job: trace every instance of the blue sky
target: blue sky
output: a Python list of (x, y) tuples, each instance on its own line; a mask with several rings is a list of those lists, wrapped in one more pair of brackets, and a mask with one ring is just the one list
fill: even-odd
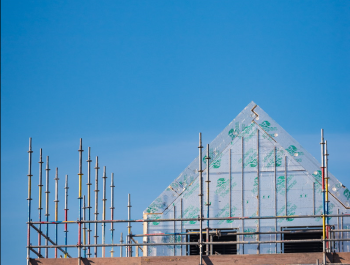
[[(37, 178), (39, 148), (43, 148), (43, 156), (50, 155), (51, 178), (55, 167), (59, 167), (60, 179), (60, 220), (63, 213), (63, 181), (65, 173), (70, 175), (70, 219), (76, 220), (78, 157), (79, 137), (83, 138), (84, 149), (91, 145), (93, 158), (98, 154), (101, 166), (107, 165), (107, 176), (115, 172), (117, 219), (127, 217), (127, 194), (132, 193), (132, 217), (140, 218), (143, 211), (197, 155), (197, 133), (202, 131), (204, 144), (210, 142), (252, 99), (319, 160), (319, 128), (324, 128), (329, 143), (330, 157), (330, 171), (346, 186), (350, 187), (349, 172), (350, 123), (348, 118), (350, 93), (350, 1), (96, 1), (4, 1), (1, 7), (1, 148), (2, 156), (1, 178), (2, 250), (1, 261), (5, 264), (23, 264), (26, 255), (27, 185), (27, 160), (28, 138), (33, 137), (33, 220), (37, 219)], [(73, 226), (69, 237), (72, 243), (77, 243)], [(120, 224), (116, 231), (117, 236), (127, 228)], [(51, 197), (52, 201), (54, 184), (51, 180)], [(133, 231), (141, 232), (141, 225)], [(37, 242), (33, 235), (33, 245)]]

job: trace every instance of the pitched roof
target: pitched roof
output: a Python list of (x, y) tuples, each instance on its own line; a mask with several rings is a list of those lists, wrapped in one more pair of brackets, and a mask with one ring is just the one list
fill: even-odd
[[(267, 135), (268, 139), (273, 142), (290, 157), (291, 163), (295, 168), (299, 167), (306, 170), (308, 177), (312, 178), (321, 185), (321, 174), (319, 162), (310, 154), (276, 122), (265, 112), (257, 105), (251, 101), (238, 115), (210, 144), (211, 167), (220, 166), (221, 157), (225, 149), (230, 145), (234, 145), (241, 138), (248, 139), (253, 135), (252, 132), (255, 128)], [(180, 196), (189, 189), (198, 177), (198, 173), (199, 157), (196, 157), (172, 183), (154, 200), (144, 212), (149, 213), (162, 213)], [(350, 191), (343, 185), (329, 172), (329, 191), (332, 196), (348, 210), (350, 207)], [(244, 163), (255, 163), (253, 158), (248, 149), (245, 153)], [(202, 160), (202, 169), (206, 168), (205, 159)], [(263, 158), (267, 164), (269, 159), (268, 155)], [(203, 154), (208, 153), (204, 147)]]

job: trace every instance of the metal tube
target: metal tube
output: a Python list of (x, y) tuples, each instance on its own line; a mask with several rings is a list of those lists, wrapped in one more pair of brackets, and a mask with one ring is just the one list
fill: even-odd
[[(111, 205), (110, 210), (111, 208), (111, 220), (113, 220), (114, 216), (114, 208), (115, 210), (114, 203), (114, 173), (111, 173)], [(111, 230), (110, 228), (111, 234), (111, 241), (113, 245), (114, 243), (114, 223), (111, 223)], [(114, 251), (112, 246), (110, 253), (111, 251), (111, 257), (115, 256), (114, 255)]]
[[(322, 229), (318, 230), (314, 229), (306, 230), (301, 229), (301, 230), (281, 231), (258, 232), (231, 232), (225, 232), (220, 234), (224, 235), (256, 235), (261, 234), (259, 235), (279, 234), (290, 234), (301, 233), (305, 234), (309, 233), (322, 232)], [(163, 237), (168, 236), (172, 236), (174, 235), (174, 233), (154, 233), (150, 234), (136, 234), (132, 235), (132, 237), (136, 237), (155, 236), (161, 236)], [(187, 232), (183, 233), (175, 233), (175, 234), (176, 235), (194, 235), (198, 234), (199, 236), (199, 232)], [(210, 235), (217, 235), (217, 231), (212, 231), (211, 230)], [(344, 231), (349, 232), (349, 230), (341, 230), (339, 231)]]
[[(41, 223), (42, 218), (42, 186), (43, 188), (42, 181), (42, 163), (43, 165), (42, 156), (42, 150), (40, 147), (40, 158), (38, 164), (39, 162), (39, 186), (38, 184), (39, 190), (39, 208), (38, 206), (39, 214), (39, 220)], [(40, 247), (41, 243), (41, 236), (42, 235), (38, 234), (38, 244)], [(41, 248), (38, 249), (38, 254), (41, 255)], [(39, 229), (41, 232), (41, 224), (39, 225)]]
[[(69, 220), (68, 219), (68, 188), (69, 190), (68, 183), (68, 175), (66, 175), (65, 178), (65, 188), (64, 186), (65, 192), (65, 221)], [(68, 223), (65, 223), (65, 231), (64, 229), (65, 235), (65, 245), (67, 245), (68, 231)], [(67, 258), (67, 248), (65, 248), (65, 258)]]
[[(180, 217), (182, 220), (183, 216), (182, 210), (183, 208), (183, 200), (181, 197), (180, 202)], [(184, 222), (180, 221), (180, 231), (182, 234), (182, 227), (183, 223)], [(180, 250), (180, 256), (182, 256), (182, 245)], [(183, 241), (183, 236), (180, 237), (181, 239), (180, 243), (181, 242)]]
[[(251, 232), (243, 233), (243, 234), (247, 235), (264, 234), (276, 234), (274, 233), (283, 234), (307, 233), (323, 232), (322, 231), (322, 230), (296, 230), (292, 231), (288, 231), (268, 232)], [(140, 234), (132, 235), (132, 237), (156, 236), (160, 236), (164, 237), (165, 236), (170, 236), (174, 234), (172, 233), (156, 233), (154, 234)], [(39, 233), (45, 238), (47, 237), (39, 230), (35, 226), (31, 224), (32, 228), (36, 230)], [(182, 233), (182, 235), (190, 235), (199, 234), (199, 232), (185, 232), (187, 233)], [(227, 235), (241, 235), (242, 233), (228, 232), (223, 234)], [(349, 229), (346, 229), (342, 230), (335, 230), (333, 231), (338, 232), (342, 231), (348, 232), (350, 231)], [(48, 239), (53, 245), (57, 247), (55, 243), (50, 239)], [(332, 239), (334, 240), (326, 240), (329, 241), (333, 242), (335, 241), (339, 241), (336, 239)], [(210, 235), (216, 235), (216, 232), (211, 232)], [(344, 239), (341, 241), (350, 241), (350, 239)], [(64, 253), (66, 252), (58, 247), (58, 249)], [(181, 233), (176, 233), (177, 236)], [(251, 244), (253, 244), (253, 241), (251, 241)], [(288, 242), (288, 240), (285, 241)]]
[[(277, 215), (277, 184), (276, 186), (277, 181), (276, 164), (277, 161), (276, 156), (276, 148), (274, 145), (274, 212), (276, 217)], [(275, 219), (275, 232), (277, 232), (277, 223), (277, 219)], [(277, 255), (277, 244), (275, 244), (275, 252)], [(275, 235), (275, 241), (277, 241), (277, 233)]]
[[(322, 232), (322, 230), (294, 230), (292, 231), (281, 231), (273, 232), (275, 231), (265, 232), (243, 232), (245, 233), (237, 232), (231, 232), (233, 233), (227, 232), (223, 234), (232, 235), (246, 235), (267, 234), (279, 234), (300, 233), (307, 233)], [(153, 233), (151, 234), (139, 234), (131, 235), (131, 237), (136, 237), (155, 236), (171, 236), (175, 234), (173, 233)], [(174, 233), (177, 235), (188, 235), (199, 234), (199, 232), (187, 232), (183, 233)], [(335, 229), (331, 231), (334, 232), (350, 232), (350, 229)], [(47, 237), (42, 233), (31, 223), (31, 225), (39, 234), (40, 232), (45, 239)], [(216, 232), (210, 232), (210, 234), (216, 234)], [(54, 242), (49, 240), (54, 246), (55, 244)], [(175, 219), (178, 220), (180, 219)], [(193, 219), (196, 220), (198, 219)]]
[(129, 240), (128, 242), (128, 235), (126, 235), (126, 241), (124, 241), (128, 244), (125, 244), (127, 245), (125, 249), (126, 253), (125, 256), (128, 257), (129, 245), (128, 245)]
[(202, 255), (203, 251), (202, 249), (203, 247), (202, 242), (203, 244), (202, 233), (202, 227), (203, 209), (203, 203), (202, 196), (203, 198), (202, 177), (202, 171), (203, 173), (202, 166), (202, 144), (201, 133), (199, 133), (199, 171), (198, 169), (199, 175), (199, 194), (200, 208), (200, 212), (199, 221), (200, 227), (199, 246), (200, 261), (199, 265), (202, 265)]
[[(326, 229), (326, 237), (328, 240), (329, 236), (329, 218), (327, 217), (328, 213), (328, 207), (329, 203), (328, 194), (329, 194), (328, 187), (328, 154), (327, 145), (327, 141), (325, 141), (325, 179), (325, 211)], [(326, 242), (326, 249), (329, 253), (330, 252), (329, 248), (330, 246), (329, 242)]]
[[(335, 252), (335, 243), (337, 242), (333, 241), (332, 243), (332, 247), (331, 252)], [(331, 236), (332, 234), (331, 239), (335, 239), (336, 237), (335, 238), (335, 234), (332, 230), (332, 232)], [(334, 229), (334, 226), (333, 227)]]
[[(176, 242), (176, 221), (173, 222), (174, 239), (174, 243)], [(174, 204), (173, 209), (173, 217), (175, 220), (176, 216), (175, 214), (176, 212), (176, 208)], [(176, 248), (174, 247), (176, 247), (174, 244), (173, 248), (173, 256), (176, 256)]]
[[(37, 258), (42, 258), (44, 257), (32, 248), (29, 248), (30, 250), (31, 251), (39, 257)], [(41, 249), (41, 248), (40, 247), (40, 249)]]
[[(330, 241), (332, 242), (327, 242), (328, 244), (328, 252), (331, 253), (332, 253), (332, 247), (334, 250), (333, 245), (334, 241)], [(332, 232), (330, 228), (332, 227), (328, 226), (327, 228), (329, 229), (328, 234), (328, 239), (335, 239), (334, 238), (334, 237), (332, 238)]]
[(315, 182), (311, 183), (313, 184), (313, 215), (315, 215)]
[[(290, 215), (286, 216), (285, 215), (281, 216), (264, 216), (256, 217), (258, 216), (253, 216), (239, 217), (241, 216), (233, 217), (210, 217), (209, 220), (216, 220), (214, 221), (223, 220), (248, 220), (267, 219), (271, 219), (302, 218), (319, 218), (323, 216), (321, 215)], [(66, 221), (69, 223), (105, 223), (124, 223), (135, 222), (139, 223), (146, 222), (154, 222), (154, 220), (152, 219), (139, 219), (131, 220), (127, 219), (125, 220), (108, 220), (86, 221)], [(158, 219), (155, 221), (160, 222), (185, 221), (198, 221), (198, 218), (186, 218), (176, 219), (170, 218), (168, 219)], [(58, 224), (62, 223), (62, 224), (66, 223), (65, 221), (39, 222), (32, 221), (29, 223), (34, 224)], [(343, 214), (339, 216), (341, 217), (349, 217), (350, 215), (350, 214)], [(330, 217), (339, 217), (335, 214), (331, 214), (327, 216)], [(208, 219), (209, 218), (203, 217), (202, 220), (204, 221)]]
[(30, 261), (30, 231), (31, 213), (31, 199), (32, 201), (31, 194), (31, 186), (32, 168), (31, 170), (32, 162), (32, 152), (33, 154), (32, 147), (32, 138), (29, 138), (29, 146), (28, 155), (29, 153), (28, 162), (28, 199), (27, 197), (28, 203), (28, 217), (27, 236), (27, 265), (29, 265)]
[[(337, 229), (339, 230), (340, 229), (339, 224), (339, 217), (337, 217)], [(337, 248), (339, 253), (340, 251), (340, 241), (338, 241), (338, 242)], [(340, 238), (340, 234), (338, 231), (337, 236), (337, 238)], [(337, 214), (339, 215), (339, 207), (337, 210)]]
[[(86, 245), (86, 223), (83, 223), (83, 244)], [(86, 208), (85, 199), (85, 195), (83, 195), (83, 216), (82, 220), (86, 220), (85, 210)], [(83, 247), (84, 257), (85, 259), (86, 257), (86, 252), (87, 248), (85, 247)]]
[[(341, 230), (343, 230), (343, 217), (340, 218), (341, 224)], [(341, 242), (341, 247), (341, 252), (344, 252), (344, 249), (343, 242)], [(340, 236), (341, 234), (341, 241), (343, 240), (343, 232), (341, 232)]]
[[(45, 168), (46, 174), (46, 192), (45, 190), (46, 198), (46, 215), (45, 213), (46, 218), (46, 222), (48, 223), (49, 221), (49, 192), (50, 194), (49, 187), (49, 170), (50, 172), (49, 165), (49, 156), (47, 156), (46, 159), (46, 170)], [(49, 228), (48, 224), (46, 226), (46, 238), (50, 237), (49, 236), (48, 234), (49, 232)], [(46, 247), (45, 254), (45, 258), (48, 258), (48, 250)], [(45, 240), (45, 245), (48, 246), (48, 239)]]
[(123, 246), (122, 246), (124, 241), (123, 240), (123, 233), (121, 233), (120, 244), (121, 245), (120, 248), (120, 257), (123, 257)]
[[(64, 254), (68, 254), (66, 255), (70, 258), (72, 257), (60, 247), (57, 247), (54, 241), (53, 242), (50, 238), (46, 237), (46, 235), (36, 227), (32, 224), (31, 223), (31, 227), (35, 230), (46, 239), (54, 246), (56, 246), (58, 249), (59, 250)], [(64, 246), (65, 247), (67, 244)], [(44, 248), (47, 249), (49, 248)]]
[[(259, 129), (257, 129), (257, 216), (260, 216), (260, 179), (259, 174), (260, 176), (259, 167), (259, 133)], [(260, 220), (258, 220), (257, 227), (257, 231), (260, 231)], [(257, 250), (257, 254), (260, 254), (260, 246), (258, 243)], [(257, 235), (257, 241), (260, 241), (260, 237), (261, 236)]]
[[(325, 142), (325, 175), (325, 201), (326, 203), (325, 208), (325, 213), (327, 216), (328, 212), (328, 193), (329, 195), (328, 186), (328, 156), (327, 143), (327, 139)], [(329, 225), (329, 221), (327, 217), (326, 218), (326, 225)]]
[[(131, 220), (131, 198), (129, 193), (128, 195), (128, 206), (127, 204), (128, 210), (128, 220)], [(132, 223), (128, 222), (128, 227), (127, 225), (128, 231), (128, 238), (127, 243), (130, 244), (131, 244), (131, 224)], [(132, 248), (130, 245), (128, 248), (128, 257), (132, 257)]]
[[(92, 148), (88, 147), (88, 161), (87, 159), (88, 167), (88, 173), (87, 171), (88, 182), (87, 184), (88, 188), (87, 193), (88, 191), (88, 197), (87, 201), (88, 207), (87, 205), (88, 211), (88, 219), (90, 222), (91, 218), (91, 184), (92, 186), (91, 179), (91, 162), (92, 162), (90, 154), (91, 149)], [(90, 223), (89, 222), (87, 231), (88, 233), (88, 245), (90, 245), (90, 235), (92, 230), (91, 229)], [(89, 246), (88, 249), (88, 253), (87, 255), (90, 259), (91, 253), (90, 247)]]
[(325, 192), (324, 185), (325, 187), (324, 176), (324, 153), (325, 155), (324, 148), (324, 133), (322, 128), (321, 131), (321, 162), (322, 180), (322, 187), (323, 201), (322, 199), (323, 205), (323, 211), (322, 215), (323, 225), (323, 264), (326, 264), (326, 246), (325, 241), (326, 237), (325, 230)]
[[(277, 242), (273, 240), (271, 241), (243, 241), (245, 242), (239, 241), (234, 241), (214, 242), (210, 242), (207, 244), (212, 245), (227, 245), (248, 244), (266, 244), (281, 243), (285, 243), (318, 242), (322, 242), (322, 239), (305, 239), (303, 240), (278, 240)], [(141, 242), (143, 243), (123, 244), (103, 244), (105, 245), (99, 244), (96, 245), (94, 244), (90, 246), (95, 247), (108, 247), (115, 246), (113, 247), (128, 246), (148, 246), (169, 245), (198, 245), (198, 242), (184, 242), (172, 243), (174, 242), (168, 243), (145, 243)], [(59, 246), (53, 245), (45, 246), (41, 245), (43, 246), (34, 246), (30, 248), (49, 248), (62, 247), (75, 248), (78, 246), (74, 245), (57, 245)], [(326, 241), (333, 241), (338, 239), (330, 239)], [(350, 241), (350, 239), (345, 239), (341, 241)], [(87, 245), (82, 245), (82, 247), (86, 246), (87, 248)], [(206, 245), (206, 242), (202, 243)]]
[(285, 158), (285, 215), (288, 216), (288, 206), (287, 201), (288, 203), (287, 198), (287, 184), (288, 186), (287, 177), (288, 177), (287, 174), (287, 156), (283, 157)]
[(229, 215), (231, 218), (232, 214), (231, 210), (232, 208), (232, 179), (231, 164), (231, 149), (229, 149)]
[[(207, 199), (206, 203), (207, 209), (207, 219), (210, 216), (209, 211), (210, 202), (209, 195), (210, 190), (209, 192), (210, 185), (209, 187), (210, 181), (209, 174), (210, 174), (209, 170), (210, 166), (209, 145), (208, 143), (207, 145), (207, 157), (206, 155), (207, 163), (207, 181), (206, 179), (207, 187)], [(210, 230), (209, 223), (209, 219), (207, 220), (206, 237), (206, 242), (209, 242), (209, 228)], [(231, 216), (231, 173), (230, 176), (230, 212), (229, 216)], [(206, 247), (206, 254), (208, 257), (209, 253), (209, 249), (210, 248)], [(230, 162), (231, 160), (231, 148), (230, 150)], [(231, 170), (231, 161), (230, 163), (230, 172)]]
[[(303, 172), (307, 173), (308, 172), (304, 169), (289, 169), (288, 172)], [(270, 170), (264, 169), (265, 170), (260, 169), (260, 173), (274, 173), (274, 170)], [(241, 171), (235, 171), (231, 170), (231, 175), (238, 174), (236, 175), (241, 174)], [(245, 170), (245, 173), (255, 173), (256, 175), (256, 169), (254, 170)], [(229, 174), (229, 171), (221, 171), (220, 174), (226, 173), (224, 174)], [(281, 170), (277, 169), (277, 172), (280, 173), (284, 173), (284, 169)]]
[(80, 144), (78, 152), (79, 152), (79, 174), (78, 172), (79, 180), (79, 221), (80, 221), (78, 224), (78, 261), (79, 265), (80, 265), (81, 261), (81, 230), (82, 212), (82, 174), (83, 176), (82, 169), (82, 152), (84, 151), (82, 148), (82, 138), (80, 138)]
[[(102, 200), (103, 204), (103, 209), (102, 220), (105, 220), (106, 214), (106, 180), (106, 166), (104, 166), (103, 171), (103, 196)], [(102, 244), (105, 244), (105, 223), (102, 223)], [(102, 257), (105, 257), (105, 247), (102, 247)]]
[[(242, 135), (241, 142), (241, 162), (242, 160), (241, 169), (241, 215), (243, 218), (244, 214), (244, 138)], [(242, 232), (244, 232), (244, 221), (242, 218)], [(244, 244), (242, 244), (242, 254), (244, 254)], [(242, 242), (244, 241), (244, 237), (242, 234)]]
[[(337, 252), (337, 246), (336, 248), (337, 243), (335, 240), (333, 243), (333, 252)], [(333, 239), (336, 239), (337, 237), (337, 233), (333, 231)], [(334, 228), (336, 227), (334, 226), (333, 225), (333, 230), (336, 230)]]
[[(94, 189), (95, 195), (95, 221), (99, 220), (98, 219), (98, 191), (99, 193), (98, 186), (98, 169), (100, 169), (98, 166), (98, 156), (96, 156), (96, 165), (94, 169), (95, 169), (95, 191)], [(97, 232), (97, 222), (95, 222), (95, 234), (94, 236), (95, 240), (94, 241), (96, 246), (98, 237)], [(97, 247), (95, 247), (94, 252), (94, 256), (97, 257)]]
[[(56, 175), (54, 181), (55, 179), (55, 201), (54, 199), (55, 205), (55, 220), (57, 223), (58, 219), (58, 201), (59, 203), (58, 196), (58, 179), (59, 181), (58, 174), (58, 169), (56, 166)], [(55, 242), (57, 246), (58, 244), (58, 224), (56, 224), (55, 227)], [(55, 258), (57, 258), (57, 248), (55, 248)]]
[(324, 176), (324, 156), (325, 152), (324, 151), (324, 146), (323, 129), (321, 129), (321, 162), (322, 180), (322, 207), (323, 209), (322, 214), (322, 218), (323, 236), (322, 234), (323, 242), (323, 264), (326, 264), (327, 260), (326, 259), (326, 240), (325, 242), (326, 236), (326, 224), (325, 215), (326, 211), (325, 200), (326, 200), (325, 196), (325, 192), (324, 185), (325, 187)]

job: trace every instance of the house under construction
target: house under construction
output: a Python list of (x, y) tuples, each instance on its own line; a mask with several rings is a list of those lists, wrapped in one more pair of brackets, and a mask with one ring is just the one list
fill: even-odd
[[(350, 252), (349, 227), (350, 191), (328, 171), (328, 158), (327, 145), (321, 129), (321, 164), (255, 103), (251, 102), (209, 145), (203, 144), (199, 133), (198, 156), (144, 211), (142, 219), (132, 221), (130, 217), (126, 220), (114, 220), (113, 215), (113, 175), (111, 179), (111, 216), (109, 221), (105, 214), (106, 193), (105, 172), (102, 177), (103, 181), (102, 207), (104, 216), (99, 220), (94, 220), (91, 216), (93, 209), (90, 200), (91, 195), (88, 189), (88, 205), (84, 206), (81, 184), (82, 172), (82, 141), (79, 150), (79, 190), (80, 212), (78, 221), (49, 221), (41, 217), (41, 211), (38, 221), (31, 221), (31, 188), (29, 188), (28, 205), (29, 209), (28, 226), (28, 263), (37, 264), (38, 259), (30, 259), (31, 252), (38, 256), (42, 264), (51, 264), (45, 262), (45, 249), (55, 248), (57, 259), (57, 250), (62, 252), (68, 259), (61, 259), (62, 264), (69, 264), (68, 248), (78, 248), (78, 258), (76, 262), (97, 258), (97, 248), (102, 248), (102, 257), (107, 257), (105, 247), (120, 248), (120, 257), (125, 249), (127, 258), (122, 258), (126, 261), (136, 255), (140, 260), (140, 264), (145, 264), (155, 256), (168, 256), (192, 260), (187, 264), (215, 264), (215, 260), (223, 258), (255, 255), (252, 259), (256, 261), (261, 257), (288, 257), (302, 257), (300, 253), (308, 253), (315, 264), (317, 258), (321, 264), (335, 262), (334, 255), (338, 255), (338, 262), (350, 261), (350, 255), (343, 252)], [(74, 222), (77, 226), (80, 240), (77, 245), (57, 244), (57, 228), (55, 242), (44, 230), (50, 225), (66, 225)], [(113, 227), (114, 223), (126, 223), (128, 229), (126, 242), (115, 243), (113, 239)], [(112, 240), (106, 240), (103, 230), (100, 243), (97, 239), (91, 240), (98, 223), (112, 225)], [(31, 244), (30, 232), (34, 230), (46, 241), (37, 245)], [(143, 234), (132, 234), (132, 228), (139, 223), (143, 224)], [(91, 158), (88, 152), (88, 182), (91, 186)], [(31, 144), (29, 154), (29, 187), (31, 182)], [(96, 161), (95, 172), (95, 183), (98, 183), (98, 161)], [(143, 261), (138, 257), (139, 249), (142, 250)], [(98, 191), (95, 186), (95, 201)], [(306, 257), (304, 263), (310, 263)]]

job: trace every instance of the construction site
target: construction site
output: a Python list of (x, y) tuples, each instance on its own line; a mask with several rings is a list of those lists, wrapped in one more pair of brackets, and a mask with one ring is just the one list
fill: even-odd
[[(160, 195), (154, 194), (154, 201), (142, 212), (132, 213), (137, 219), (131, 217), (132, 198), (132, 193), (128, 197), (128, 219), (116, 220), (115, 213), (120, 210), (114, 201), (114, 195), (120, 187), (115, 183), (114, 172), (107, 176), (106, 167), (100, 167), (98, 157), (92, 157), (90, 147), (85, 147), (81, 138), (77, 145), (78, 150), (76, 162), (79, 185), (78, 190), (69, 189), (68, 175), (59, 175), (58, 170), (50, 168), (49, 156), (43, 157), (41, 148), (33, 148), (31, 137), (29, 138), (27, 246), (27, 264), (70, 264), (119, 264), (123, 265), (140, 264), (335, 264), (350, 264), (350, 191), (328, 170), (329, 158), (327, 142), (327, 132), (320, 128), (320, 138), (314, 140), (314, 145), (320, 145), (320, 162), (309, 153), (259, 106), (252, 102), (210, 143), (203, 143), (201, 132), (198, 141), (198, 156), (176, 177), (179, 172), (168, 173), (169, 185)], [(33, 174), (34, 149), (39, 162), (38, 177)], [(80, 205), (78, 212), (69, 211), (68, 203)], [(115, 225), (124, 226), (124, 234), (115, 234)], [(135, 226), (142, 227), (142, 234), (132, 233)], [(64, 190), (58, 190), (58, 180), (65, 182)], [(55, 191), (49, 191), (49, 182), (55, 182)], [(55, 208), (49, 212), (50, 201), (54, 202)], [(64, 220), (58, 220), (59, 212), (65, 215)], [(32, 199), (32, 193), (37, 193), (38, 201)], [(68, 243), (73, 237), (77, 244)], [(51, 256), (49, 250), (55, 251)], [(121, 211), (126, 210), (124, 205)]]

